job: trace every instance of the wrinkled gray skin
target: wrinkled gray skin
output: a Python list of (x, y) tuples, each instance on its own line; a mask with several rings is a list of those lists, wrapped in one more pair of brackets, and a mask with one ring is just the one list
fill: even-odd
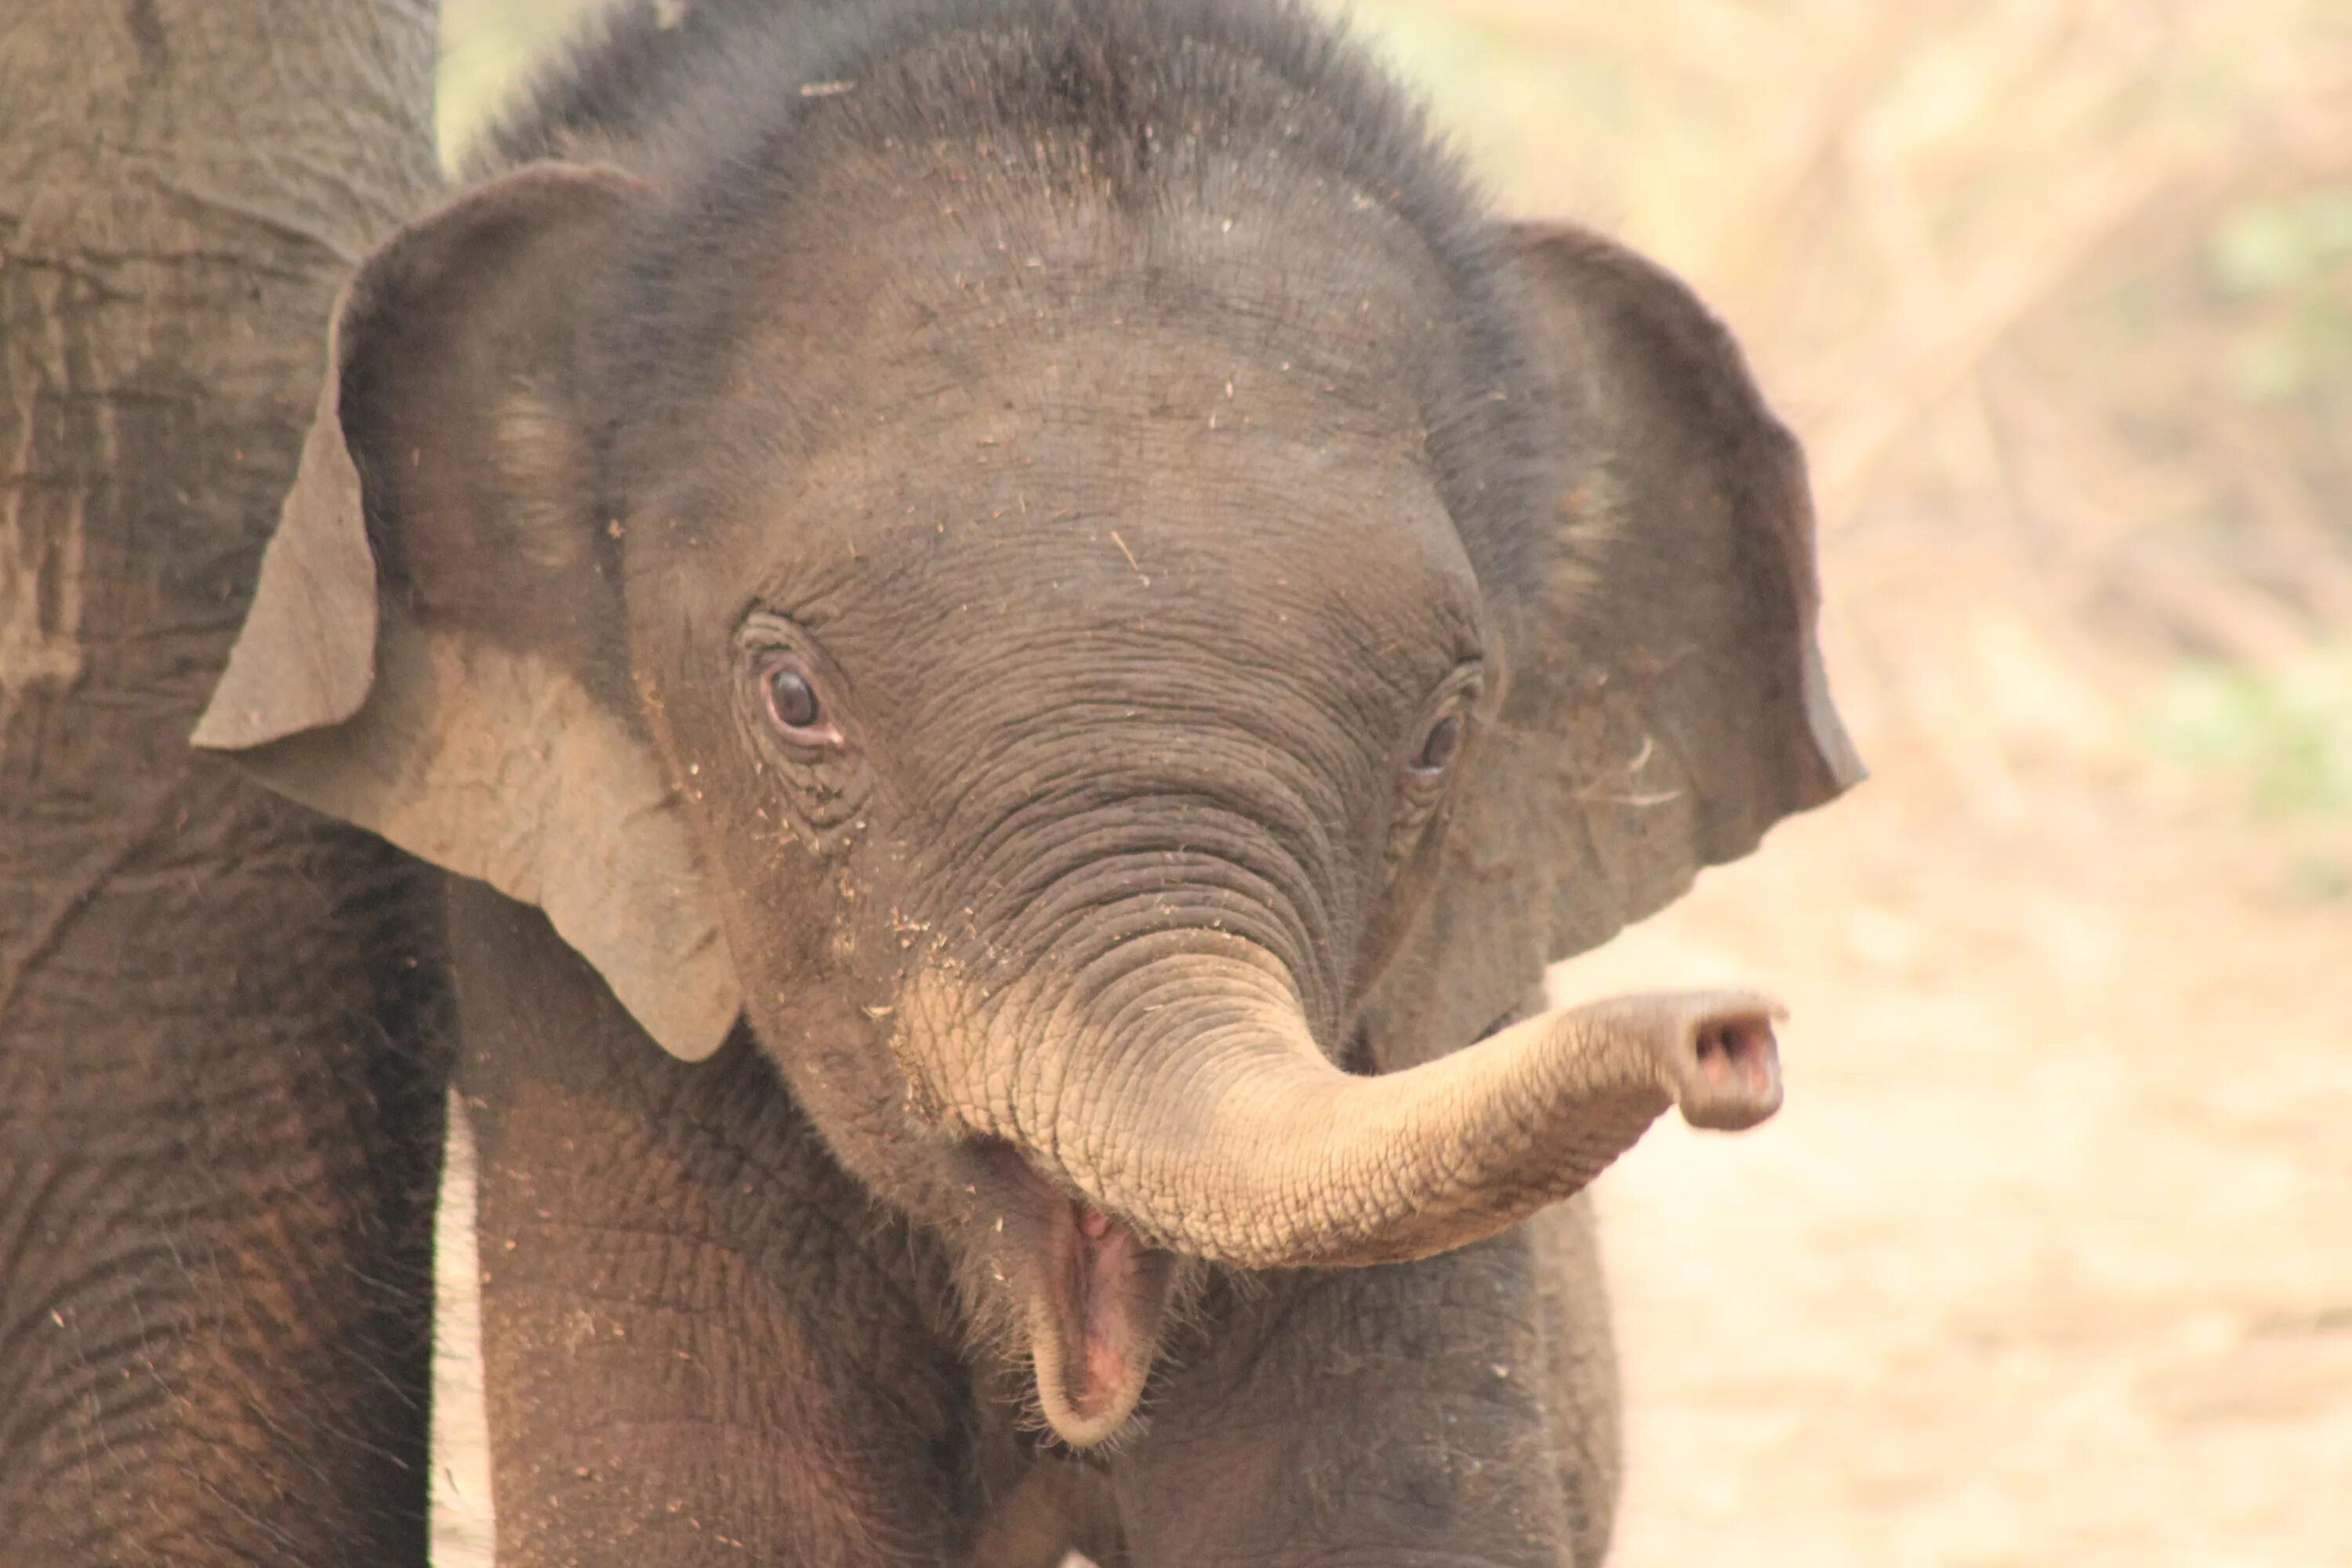
[(229, 651), (297, 460), (323, 356), (317, 329), (355, 260), (433, 195), (434, 12), (412, 0), (308, 0), (297, 6), (195, 0), (9, 0), (0, 10), (0, 1560), (14, 1568), (310, 1568), (417, 1562), (425, 1548), (432, 1208), (447, 1069), (435, 998), (439, 896), (429, 877), (378, 839), (287, 803), (185, 742)]
[(468, 878), (452, 901), (467, 1093), (483, 1123), (485, 1306), (502, 1562), (1049, 1563), (1074, 1542), (1107, 1563), (1560, 1563), (1598, 1557), (1615, 1468), (1604, 1318), (1580, 1211), (1554, 1212), (1672, 1104), (1699, 1126), (1745, 1127), (1778, 1106), (1770, 1004), (1748, 994), (1635, 997), (1510, 1022), (1549, 957), (1595, 940), (1852, 775), (1813, 659), (1810, 521), (1800, 461), (1718, 330), (1677, 283), (1591, 236), (1487, 220), (1393, 92), (1291, 11), (1193, 0), (951, 0), (855, 10), (656, 6), (550, 84), (503, 135), (483, 181), (377, 251), (344, 300), (320, 417), (245, 633), (199, 735), (272, 784)]

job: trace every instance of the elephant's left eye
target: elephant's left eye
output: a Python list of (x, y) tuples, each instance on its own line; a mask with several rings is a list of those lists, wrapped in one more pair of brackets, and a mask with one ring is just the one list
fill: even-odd
[(1459, 754), (1464, 738), (1464, 720), (1459, 712), (1448, 711), (1437, 718), (1425, 733), (1420, 749), (1408, 770), (1424, 778), (1444, 774)]
[(1471, 717), (1484, 689), (1483, 670), (1477, 660), (1469, 660), (1456, 667), (1430, 696), (1419, 736), (1402, 763), (1403, 781), (1408, 797), (1433, 797), (1461, 756), (1470, 738)]

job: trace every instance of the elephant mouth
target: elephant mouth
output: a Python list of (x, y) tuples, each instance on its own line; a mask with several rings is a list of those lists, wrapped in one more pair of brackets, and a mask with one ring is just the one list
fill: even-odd
[(998, 1226), (1011, 1246), (1006, 1282), (1015, 1291), (1042, 1413), (1056, 1436), (1073, 1447), (1091, 1447), (1116, 1436), (1132, 1417), (1154, 1363), (1175, 1261), (1170, 1254), (1146, 1245), (1131, 1228), (1103, 1210), (1057, 1189), (1008, 1147), (1000, 1146), (995, 1162), (1011, 1202)]
[(1097, 1208), (1066, 1199), (1054, 1226), (1055, 1232), (1041, 1289), (1034, 1291), (1027, 1314), (1033, 1366), (1043, 1411), (1059, 1436), (1076, 1447), (1105, 1441), (1127, 1423), (1139, 1399), (1154, 1359), (1169, 1269), (1167, 1257), (1145, 1247), (1130, 1230)]

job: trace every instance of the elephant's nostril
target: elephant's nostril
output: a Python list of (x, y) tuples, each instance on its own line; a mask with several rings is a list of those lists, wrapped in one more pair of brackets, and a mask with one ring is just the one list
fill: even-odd
[(1759, 1091), (1769, 1082), (1774, 1043), (1769, 1026), (1743, 1022), (1717, 1025), (1699, 1031), (1694, 1043), (1696, 1063), (1703, 1075), (1718, 1083), (1737, 1082)]

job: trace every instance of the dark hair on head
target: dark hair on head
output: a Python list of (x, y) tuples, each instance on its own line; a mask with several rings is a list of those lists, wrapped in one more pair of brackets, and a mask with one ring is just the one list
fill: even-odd
[(1182, 200), (1204, 166), (1244, 167), (1257, 190), (1316, 181), (1378, 204), (1420, 236), (1442, 289), (1451, 351), (1424, 370), (1423, 405), (1430, 462), (1482, 579), (1516, 579), (1533, 564), (1524, 555), (1553, 531), (1528, 526), (1538, 460), (1531, 367), (1482, 194), (1412, 98), (1332, 21), (1288, 0), (652, 0), (618, 15), (491, 136), (492, 163), (566, 153), (614, 156), (652, 174), (664, 195), (633, 239), (612, 349), (615, 372), (655, 418), (688, 419), (739, 333), (728, 314), (747, 305), (708, 281), (738, 278), (768, 226), (832, 161), (899, 147), (965, 150), (1047, 193), (1062, 189), (1135, 213)]

